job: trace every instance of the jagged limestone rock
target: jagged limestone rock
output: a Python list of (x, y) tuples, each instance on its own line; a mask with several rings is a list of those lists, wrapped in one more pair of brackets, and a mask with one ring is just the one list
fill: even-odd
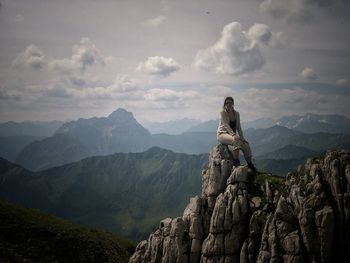
[(249, 181), (248, 168), (244, 166), (240, 166), (235, 169), (234, 168), (231, 174), (227, 181), (227, 184), (233, 184), (241, 182), (246, 183), (250, 182)]
[(342, 262), (350, 257), (350, 152), (342, 151), (329, 151), (323, 159), (308, 159), (305, 165), (298, 167), (298, 170), (288, 174), (284, 184), (278, 190), (268, 177), (264, 184), (257, 188), (263, 194), (259, 196), (252, 196), (250, 192), (252, 181), (247, 168), (243, 166), (233, 168), (227, 146), (220, 145), (213, 148), (210, 153), (208, 168), (202, 172), (202, 196), (197, 196), (191, 199), (182, 216), (174, 219), (168, 218), (161, 221), (158, 229), (151, 234), (147, 241), (143, 241), (138, 245), (134, 254), (130, 259), (129, 263), (148, 262), (169, 262), (173, 263), (182, 262), (222, 263), (241, 262), (247, 263), (258, 262), (311, 262)]
[(188, 231), (189, 240), (190, 244), (190, 262), (198, 262), (201, 256), (202, 244), (205, 233), (204, 231), (203, 224), (206, 222), (205, 217), (207, 216), (205, 213), (205, 206), (206, 204), (204, 199), (198, 196), (190, 199), (190, 202), (184, 211), (183, 215), (183, 219), (185, 227)]
[[(215, 207), (214, 207), (210, 223), (210, 228), (208, 237), (204, 240), (202, 250), (202, 262), (213, 262), (219, 260), (226, 260), (223, 262), (230, 262), (239, 258), (240, 249), (243, 243), (246, 233), (245, 233), (248, 215), (248, 195), (246, 190), (241, 188), (240, 187), (241, 180), (227, 180), (227, 186), (225, 192), (221, 193), (216, 199)], [(233, 170), (230, 178), (238, 176), (240, 178), (247, 173), (246, 168), (239, 167)], [(222, 255), (220, 259), (217, 256)]]
[[(129, 262), (139, 263), (144, 262), (146, 262), (145, 254), (146, 254), (148, 243), (145, 239), (144, 241), (141, 241), (137, 246), (134, 253), (129, 260)], [(156, 258), (155, 260), (157, 260)]]
[(226, 186), (226, 182), (231, 173), (233, 163), (231, 159), (230, 160), (230, 155), (228, 151), (227, 146), (221, 145), (213, 148), (210, 153), (209, 158), (208, 169), (206, 169), (202, 175), (202, 195), (206, 197), (216, 197), (225, 190)]
[(203, 226), (202, 222), (203, 218), (204, 207), (203, 206), (205, 201), (201, 198), (201, 197), (197, 196), (195, 197), (190, 199), (190, 203), (189, 204), (184, 211), (183, 216), (183, 221), (185, 222), (186, 226), (189, 230), (189, 236), (191, 239), (195, 239), (199, 240), (203, 239), (204, 233)]

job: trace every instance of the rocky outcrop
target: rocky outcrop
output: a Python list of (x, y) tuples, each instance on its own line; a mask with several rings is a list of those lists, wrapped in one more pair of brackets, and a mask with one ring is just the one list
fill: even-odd
[(297, 171), (289, 173), (286, 179), (260, 174), (255, 176), (246, 166), (233, 167), (230, 155), (226, 146), (218, 145), (210, 152), (208, 167), (202, 172), (202, 196), (192, 197), (182, 217), (162, 219), (157, 230), (152, 233), (149, 238), (138, 245), (134, 254), (130, 259), (129, 263), (148, 262), (166, 262), (173, 263), (192, 262), (215, 263), (244, 262), (341, 262), (350, 256), (350, 152), (342, 151), (329, 151), (323, 159), (309, 159), (304, 166), (299, 167)]

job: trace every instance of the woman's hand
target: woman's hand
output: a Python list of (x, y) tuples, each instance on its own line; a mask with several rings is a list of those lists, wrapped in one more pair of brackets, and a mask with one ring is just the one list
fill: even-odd
[(241, 139), (239, 135), (237, 134), (234, 135), (234, 140), (237, 141)]

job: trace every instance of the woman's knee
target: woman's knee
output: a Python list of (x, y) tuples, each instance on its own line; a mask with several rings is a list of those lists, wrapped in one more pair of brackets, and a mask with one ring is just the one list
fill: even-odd
[(227, 134), (222, 134), (218, 136), (217, 139), (219, 143), (227, 145), (232, 145), (233, 139), (234, 139), (233, 136), (231, 136)]

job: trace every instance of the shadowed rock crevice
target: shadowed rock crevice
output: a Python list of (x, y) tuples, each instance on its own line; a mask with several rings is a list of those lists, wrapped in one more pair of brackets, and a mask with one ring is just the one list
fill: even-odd
[(304, 166), (300, 166), (297, 171), (292, 172), (284, 179), (265, 174), (254, 175), (246, 166), (233, 167), (232, 159), (226, 146), (218, 145), (210, 151), (208, 166), (202, 173), (202, 196), (192, 197), (182, 216), (174, 219), (168, 218), (161, 221), (158, 229), (138, 245), (134, 254), (130, 259), (129, 263), (148, 262), (172, 262), (176, 263), (189, 262), (218, 263), (241, 262), (340, 262), (350, 257), (350, 152), (342, 151), (329, 151), (323, 159), (309, 159)]

